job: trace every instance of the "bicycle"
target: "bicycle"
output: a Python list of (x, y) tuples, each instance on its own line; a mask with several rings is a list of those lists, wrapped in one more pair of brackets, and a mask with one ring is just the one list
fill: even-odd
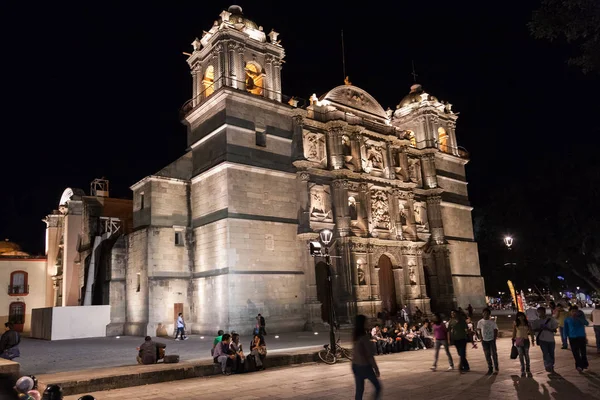
[(319, 351), (318, 355), (321, 360), (327, 364), (332, 365), (336, 363), (338, 359), (346, 358), (352, 362), (352, 350), (344, 348), (339, 345), (340, 338), (337, 339), (335, 353), (332, 352), (329, 344), (323, 345), (324, 349)]

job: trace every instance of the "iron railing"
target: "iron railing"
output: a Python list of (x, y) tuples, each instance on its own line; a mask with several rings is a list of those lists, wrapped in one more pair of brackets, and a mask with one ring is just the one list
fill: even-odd
[(15, 295), (28, 294), (29, 292), (29, 285), (10, 285), (9, 283), (8, 288), (8, 294), (11, 295)]

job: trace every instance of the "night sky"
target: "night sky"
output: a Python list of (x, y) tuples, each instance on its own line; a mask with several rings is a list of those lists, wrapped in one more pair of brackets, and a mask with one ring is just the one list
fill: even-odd
[[(268, 31), (277, 30), (287, 54), (282, 73), (283, 93), (306, 99), (313, 93), (319, 95), (343, 83), (340, 31), (344, 30), (347, 74), (353, 84), (368, 91), (385, 107), (394, 108), (413, 84), (411, 60), (415, 63), (417, 79), (427, 92), (453, 104), (453, 111), (458, 112), (457, 141), (472, 154), (467, 173), (483, 273), (491, 278), (501, 266), (502, 238), (506, 232), (515, 235), (515, 249), (533, 260), (560, 241), (561, 227), (556, 214), (561, 205), (570, 202), (579, 216), (594, 215), (598, 198), (600, 129), (597, 121), (600, 83), (597, 75), (586, 75), (566, 64), (571, 48), (533, 39), (526, 25), (537, 2), (490, 3), (497, 7), (483, 8), (482, 2), (363, 2), (357, 7), (348, 2), (323, 2), (311, 7), (309, 2), (239, 2), (246, 16)], [(0, 237), (19, 242), (28, 253), (43, 253), (45, 224), (40, 220), (57, 207), (61, 192), (67, 187), (79, 187), (88, 192), (91, 180), (104, 176), (110, 180), (112, 196), (131, 198), (129, 186), (179, 157), (186, 150), (185, 128), (179, 121), (179, 107), (191, 97), (191, 77), (182, 52), (190, 52), (193, 39), (200, 36), (230, 4), (215, 2), (171, 2), (160, 7), (149, 2), (87, 2), (9, 2), (2, 7), (2, 128), (0, 152), (3, 179), (0, 194)]]

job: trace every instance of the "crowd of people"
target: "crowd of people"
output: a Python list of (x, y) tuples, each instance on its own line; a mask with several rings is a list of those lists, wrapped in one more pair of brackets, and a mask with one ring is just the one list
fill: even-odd
[(223, 375), (229, 375), (238, 373), (251, 372), (265, 369), (265, 361), (267, 354), (267, 349), (266, 342), (263, 335), (259, 333), (255, 333), (249, 347), (249, 352), (245, 355), (242, 344), (239, 342), (240, 336), (234, 331), (229, 333), (219, 330), (213, 342), (211, 353), (214, 363), (219, 364)]

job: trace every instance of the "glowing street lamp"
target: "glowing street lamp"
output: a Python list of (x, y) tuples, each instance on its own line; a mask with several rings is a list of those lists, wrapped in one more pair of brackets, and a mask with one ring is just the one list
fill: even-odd
[(510, 236), (505, 236), (503, 240), (507, 248), (510, 250), (513, 243), (513, 238)]

